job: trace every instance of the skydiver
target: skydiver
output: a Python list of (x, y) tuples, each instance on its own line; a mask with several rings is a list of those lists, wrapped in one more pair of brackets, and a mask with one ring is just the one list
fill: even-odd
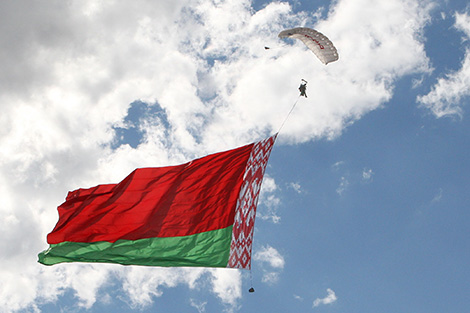
[(300, 93), (300, 96), (305, 96), (303, 97), (307, 98), (306, 89), (307, 82), (306, 81), (302, 79), (302, 82), (298, 89), (299, 89)]

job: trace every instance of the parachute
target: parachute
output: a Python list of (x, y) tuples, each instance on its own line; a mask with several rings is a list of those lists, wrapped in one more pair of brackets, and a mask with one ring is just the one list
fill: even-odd
[(295, 38), (301, 40), (318, 58), (323, 64), (327, 64), (338, 60), (339, 56), (337, 51), (333, 44), (326, 36), (319, 32), (313, 29), (301, 27), (297, 27), (299, 28), (288, 29), (281, 32), (278, 36), (280, 38)]

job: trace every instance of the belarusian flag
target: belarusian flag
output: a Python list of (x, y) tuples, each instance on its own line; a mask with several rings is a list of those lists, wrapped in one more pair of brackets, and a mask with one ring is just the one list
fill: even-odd
[(117, 263), (127, 265), (223, 267), (250, 269), (251, 255), (256, 208), (264, 171), (277, 134), (262, 141), (231, 150), (210, 155), (181, 165), (156, 168), (145, 168), (137, 169), (121, 182), (117, 184), (100, 185), (87, 189), (79, 189), (68, 193), (66, 201), (58, 207), (59, 221), (47, 238), (50, 248), (39, 254), (39, 262), (47, 266), (64, 262), (94, 262)]

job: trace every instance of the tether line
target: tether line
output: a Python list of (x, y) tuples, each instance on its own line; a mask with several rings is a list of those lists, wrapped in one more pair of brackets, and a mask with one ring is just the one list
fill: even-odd
[(281, 130), (285, 124), (295, 107), (297, 103), (300, 98), (300, 94), (299, 96), (295, 102), (294, 103), (292, 107), (284, 120), (279, 129), (277, 133), (279, 134)]

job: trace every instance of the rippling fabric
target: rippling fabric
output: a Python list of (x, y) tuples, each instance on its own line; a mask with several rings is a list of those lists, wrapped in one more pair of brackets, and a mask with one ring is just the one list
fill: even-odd
[[(249, 267), (254, 218), (260, 184), (269, 155), (276, 135), (261, 142), (251, 144), (235, 149), (206, 156), (181, 165), (155, 168), (141, 168), (134, 171), (118, 184), (107, 184), (69, 192), (64, 203), (58, 207), (59, 219), (55, 227), (47, 237), (50, 248), (39, 254), (39, 263), (50, 265), (65, 262), (106, 262), (124, 264), (174, 266)], [(247, 206), (247, 196), (257, 200)], [(247, 230), (240, 228), (244, 223), (250, 226)], [(238, 255), (244, 259), (243, 265), (238, 260)], [(251, 172), (255, 169), (260, 172), (255, 175)], [(249, 224), (244, 219), (252, 218)], [(248, 242), (239, 238), (248, 238)], [(232, 262), (228, 266), (229, 256)], [(246, 190), (253, 190), (250, 195)], [(233, 235), (235, 224), (237, 229)]]

